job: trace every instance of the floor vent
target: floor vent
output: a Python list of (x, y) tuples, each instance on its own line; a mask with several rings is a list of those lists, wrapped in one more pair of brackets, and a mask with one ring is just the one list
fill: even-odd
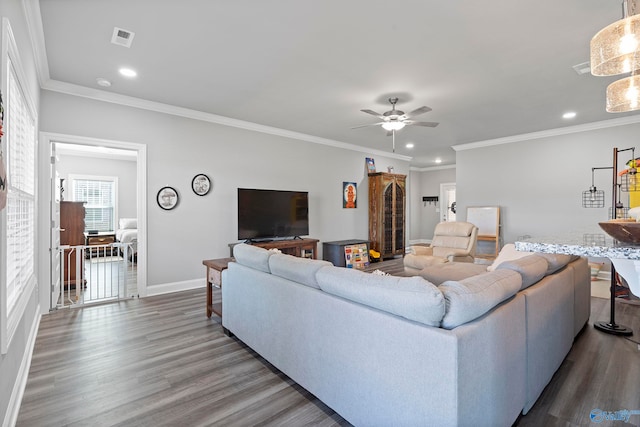
[(135, 33), (118, 27), (114, 27), (114, 29), (111, 41), (114, 44), (130, 48), (134, 37)]

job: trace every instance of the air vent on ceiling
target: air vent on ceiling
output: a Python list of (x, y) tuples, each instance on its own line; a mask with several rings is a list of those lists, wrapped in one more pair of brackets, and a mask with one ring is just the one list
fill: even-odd
[(586, 74), (590, 73), (590, 61), (589, 63), (588, 61), (583, 63), (575, 65), (572, 67), (578, 75)]
[(118, 27), (114, 27), (114, 29), (111, 41), (114, 44), (122, 46), (129, 48), (133, 40), (135, 33)]

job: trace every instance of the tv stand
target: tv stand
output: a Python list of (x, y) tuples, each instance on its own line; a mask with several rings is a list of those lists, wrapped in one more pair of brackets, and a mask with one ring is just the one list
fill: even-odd
[[(283, 253), (295, 256), (307, 258), (317, 259), (317, 247), (318, 239), (302, 238), (298, 236), (292, 239), (261, 241), (246, 241), (245, 243), (260, 247), (267, 249), (278, 249)], [(237, 243), (229, 244), (230, 250), (230, 256), (233, 256), (233, 248)]]

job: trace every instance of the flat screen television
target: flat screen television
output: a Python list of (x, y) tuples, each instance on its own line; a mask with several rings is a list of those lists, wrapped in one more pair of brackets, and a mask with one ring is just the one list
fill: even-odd
[(308, 235), (309, 231), (308, 210), (308, 192), (238, 188), (238, 240), (266, 240), (280, 238), (291, 238)]

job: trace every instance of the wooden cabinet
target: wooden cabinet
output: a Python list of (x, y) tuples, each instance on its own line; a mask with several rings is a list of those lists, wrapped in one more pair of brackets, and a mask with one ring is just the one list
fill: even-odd
[(369, 232), (370, 248), (381, 253), (381, 258), (388, 258), (398, 255), (404, 256), (405, 249), (406, 175), (395, 174), (382, 172), (369, 173)]
[[(85, 226), (84, 220), (85, 214), (84, 202), (60, 201), (60, 245), (81, 246), (85, 244), (84, 230)], [(63, 259), (64, 273), (63, 281), (65, 286), (69, 285), (72, 289), (83, 278), (75, 276), (79, 266), (80, 275), (81, 277), (84, 266), (82, 257), (77, 257), (76, 249), (65, 249), (62, 255)], [(77, 259), (81, 260), (78, 266)]]

